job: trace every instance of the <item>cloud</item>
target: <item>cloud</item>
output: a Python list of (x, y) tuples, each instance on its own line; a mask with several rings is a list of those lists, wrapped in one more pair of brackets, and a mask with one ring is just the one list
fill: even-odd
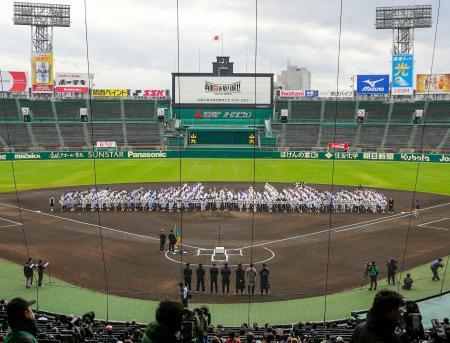
[[(177, 69), (176, 0), (129, 0), (125, 2), (117, 0), (87, 0), (87, 17), (90, 65), (98, 87), (161, 88), (171, 88), (171, 73)], [(257, 71), (279, 74), (289, 60), (294, 64), (306, 67), (312, 71), (313, 88), (336, 89), (336, 83), (339, 19), (339, 1), (327, 0), (314, 2), (302, 0), (259, 0), (258, 5), (258, 38)], [(235, 0), (221, 2), (206, 0), (179, 1), (180, 47), (180, 71), (195, 72), (199, 69), (204, 72), (212, 70), (211, 63), (221, 52), (222, 42), (212, 42), (212, 35), (223, 32), (224, 55), (230, 55), (237, 72), (253, 71), (255, 50), (255, 2)], [(362, 1), (358, 0), (344, 0), (340, 68), (340, 85), (348, 87), (352, 76), (359, 73), (390, 73), (391, 32), (374, 29), (375, 7), (380, 6), (392, 6), (393, 0)], [(71, 28), (54, 28), (54, 50), (56, 71), (86, 72), (87, 68), (83, 1), (78, 0), (61, 0), (71, 5)], [(1, 68), (5, 70), (29, 70), (30, 48), (30, 31), (28, 27), (14, 26), (11, 19), (13, 1), (5, 0), (0, 2), (0, 29), (2, 33)], [(446, 34), (450, 29), (450, 2), (444, 0), (441, 4), (441, 12), (434, 65), (435, 72), (450, 72), (450, 36)], [(415, 58), (417, 71), (428, 72), (431, 66), (434, 32), (434, 28), (416, 30)], [(436, 24), (437, 0), (431, 0), (434, 10), (434, 25)], [(412, 1), (396, 0), (394, 5), (409, 5)], [(35, 0), (44, 3), (48, 0)]]

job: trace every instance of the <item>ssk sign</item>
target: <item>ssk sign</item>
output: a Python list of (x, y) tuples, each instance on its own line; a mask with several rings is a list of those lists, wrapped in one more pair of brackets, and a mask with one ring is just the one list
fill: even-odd
[(357, 94), (389, 94), (389, 75), (357, 75)]
[(147, 89), (143, 90), (135, 90), (132, 94), (132, 96), (137, 97), (164, 97), (166, 96), (166, 92), (165, 90), (157, 89)]

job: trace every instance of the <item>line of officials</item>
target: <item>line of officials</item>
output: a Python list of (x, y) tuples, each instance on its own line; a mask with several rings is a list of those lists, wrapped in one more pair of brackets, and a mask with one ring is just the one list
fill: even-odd
[(24, 275), (26, 280), (26, 288), (30, 288), (33, 284), (34, 274), (33, 269), (37, 269), (38, 275), (38, 286), (42, 288), (43, 282), (43, 278), (45, 269), (48, 267), (49, 263), (45, 262), (40, 259), (39, 259), (37, 263), (33, 262), (32, 258), (30, 257), (25, 264), (23, 268)]
[[(247, 287), (247, 294), (254, 294), (255, 292), (256, 281), (258, 273), (253, 264), (250, 264), (248, 268), (245, 270), (240, 262), (235, 270), (235, 294), (244, 294)], [(219, 269), (214, 262), (209, 269), (210, 281), (210, 293), (218, 293), (218, 276), (220, 271), (221, 278), (222, 294), (229, 294), (232, 272), (227, 263), (226, 263)], [(265, 293), (267, 295), (270, 287), (269, 280), (270, 271), (269, 271), (265, 263), (259, 272), (260, 290), (261, 294)], [(196, 292), (206, 292), (205, 283), (205, 279), (206, 271), (202, 264), (199, 264), (196, 270)], [(181, 286), (186, 287), (188, 292), (190, 292), (192, 288), (192, 280), (193, 270), (187, 262), (183, 271), (183, 278), (184, 282)]]

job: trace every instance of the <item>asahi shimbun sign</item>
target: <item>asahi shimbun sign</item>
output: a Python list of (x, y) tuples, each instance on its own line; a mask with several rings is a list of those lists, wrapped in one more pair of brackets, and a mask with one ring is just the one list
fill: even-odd
[[(174, 89), (175, 91), (173, 95), (174, 103), (178, 104), (199, 104), (228, 105), (232, 104), (249, 105), (271, 105), (272, 79), (270, 76), (257, 76), (256, 78), (248, 75), (242, 76), (227, 76), (223, 77), (211, 76), (182, 76), (174, 76)], [(256, 83), (256, 98), (255, 95), (255, 81)]]

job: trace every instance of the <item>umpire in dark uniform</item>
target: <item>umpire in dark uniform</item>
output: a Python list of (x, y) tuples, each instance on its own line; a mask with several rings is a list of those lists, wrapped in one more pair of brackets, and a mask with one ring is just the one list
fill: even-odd
[(161, 229), (159, 236), (160, 240), (160, 248), (159, 250), (164, 252), (165, 248), (165, 245), (167, 237), (164, 231), (164, 229)]
[(395, 285), (395, 277), (397, 269), (397, 261), (391, 258), (388, 258), (386, 266), (387, 266), (388, 278), (388, 284), (391, 284), (391, 280), (392, 281), (392, 285)]
[(266, 266), (266, 264), (263, 264), (262, 267), (261, 271), (259, 272), (260, 276), (260, 291), (262, 295), (265, 290), (266, 296), (268, 293), (268, 291), (270, 287), (269, 280), (269, 275), (270, 273)]
[(33, 271), (32, 269), (33, 265), (32, 258), (29, 258), (25, 264), (23, 268), (24, 275), (26, 279), (26, 288), (30, 288), (30, 287), (33, 283)]
[(189, 263), (186, 263), (186, 265), (183, 271), (183, 277), (185, 286), (187, 286), (188, 290), (191, 291), (192, 274), (192, 270)]
[(225, 294), (225, 287), (227, 291), (227, 294), (229, 294), (229, 290), (230, 280), (231, 271), (228, 266), (228, 262), (223, 265), (225, 266), (221, 268), (222, 286), (222, 293)]
[(202, 292), (205, 293), (205, 271), (202, 264), (199, 264), (197, 269), (196, 272), (197, 278), (196, 287), (196, 291), (199, 292), (201, 285)]
[(390, 197), (388, 201), (388, 212), (390, 213), (394, 213), (394, 201), (392, 197)]
[(245, 271), (242, 267), (242, 263), (241, 265), (239, 262), (238, 267), (235, 271), (236, 277), (236, 294), (240, 293), (242, 295), (244, 291), (245, 287)]
[(43, 277), (45, 269), (47, 265), (40, 259), (39, 259), (37, 267), (38, 269), (38, 286), (41, 287), (42, 287), (43, 283)]
[(215, 263), (214, 262), (212, 266), (210, 269), (210, 291), (212, 294), (214, 286), (215, 290), (216, 295), (218, 291), (217, 277), (218, 279), (218, 268), (217, 268)]

